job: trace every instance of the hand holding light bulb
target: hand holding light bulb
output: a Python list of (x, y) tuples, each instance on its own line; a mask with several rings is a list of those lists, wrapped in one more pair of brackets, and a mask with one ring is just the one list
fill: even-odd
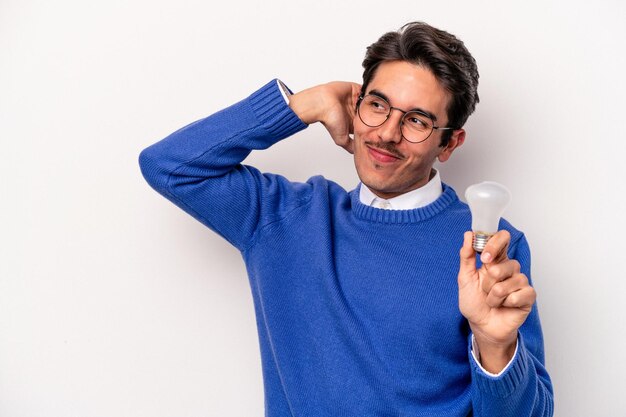
[[(478, 347), (481, 365), (489, 372), (496, 373), (502, 371), (512, 358), (516, 350), (519, 329), (530, 313), (536, 298), (535, 290), (530, 286), (527, 276), (523, 273), (519, 262), (508, 257), (511, 234), (508, 230), (498, 231), (499, 220), (511, 197), (509, 191), (498, 183), (486, 182), (468, 188), (466, 195), (472, 214), (472, 228), (474, 232), (465, 232), (463, 245), (460, 251), (460, 263), (458, 279), (460, 311), (467, 320)], [(482, 265), (477, 269), (476, 252), (481, 252)], [(521, 239), (519, 233), (515, 239)]]

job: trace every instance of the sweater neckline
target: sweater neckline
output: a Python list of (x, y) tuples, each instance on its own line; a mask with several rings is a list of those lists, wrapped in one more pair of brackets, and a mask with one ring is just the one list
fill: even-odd
[(432, 203), (426, 206), (414, 209), (406, 210), (387, 210), (374, 207), (363, 204), (359, 198), (360, 183), (356, 189), (351, 192), (352, 211), (357, 218), (371, 222), (395, 224), (414, 223), (426, 220), (436, 215), (458, 200), (458, 197), (453, 188), (442, 182), (443, 192), (439, 198)]

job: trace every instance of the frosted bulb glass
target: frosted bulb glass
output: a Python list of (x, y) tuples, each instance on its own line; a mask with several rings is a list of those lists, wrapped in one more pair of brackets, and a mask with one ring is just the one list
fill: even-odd
[(511, 194), (507, 188), (497, 182), (487, 181), (478, 184), (474, 184), (466, 189), (465, 196), (471, 211), (472, 217), (472, 230), (474, 233), (473, 248), (478, 252), (482, 252), (489, 238), (498, 231), (499, 222), (505, 209), (511, 201)]

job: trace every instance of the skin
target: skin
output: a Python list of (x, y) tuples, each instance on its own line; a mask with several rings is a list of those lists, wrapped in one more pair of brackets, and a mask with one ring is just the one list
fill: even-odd
[(481, 255), (482, 267), (476, 269), (476, 254), (472, 247), (473, 232), (465, 232), (463, 245), (460, 251), (460, 265), (458, 277), (460, 311), (467, 319), (479, 348), (481, 364), (490, 373), (499, 373), (508, 363), (514, 354), (519, 327), (523, 324), (531, 310), (536, 298), (536, 292), (530, 285), (527, 277), (520, 270), (520, 263), (507, 257), (507, 251), (510, 241), (510, 234), (504, 230), (495, 234), (488, 242)]
[[(445, 147), (440, 147), (442, 131), (435, 130), (426, 141), (416, 144), (402, 139), (400, 128), (401, 112), (393, 110), (387, 122), (375, 128), (364, 125), (356, 113), (356, 105), (361, 88), (360, 84), (345, 82), (333, 82), (308, 89), (291, 96), (289, 106), (307, 124), (321, 122), (329, 132), (335, 143), (354, 155), (355, 166), (361, 181), (380, 197), (388, 199), (421, 187), (429, 181), (435, 160), (446, 162), (455, 150), (465, 142), (464, 129), (455, 129), (449, 142)], [(521, 273), (519, 263), (506, 257), (511, 235), (501, 230), (490, 239), (481, 255), (482, 266), (476, 269), (476, 254), (472, 247), (472, 232), (466, 232), (461, 250), (458, 279), (460, 311), (468, 321), (479, 348), (481, 364), (488, 372), (499, 373), (514, 355), (518, 331), (530, 312), (537, 296), (525, 275)], [(430, 70), (404, 61), (390, 61), (380, 64), (365, 93), (375, 90), (384, 94), (392, 106), (405, 110), (420, 108), (436, 116), (436, 126), (446, 126), (448, 119), (446, 109), (450, 98), (448, 93), (439, 83)]]
[[(389, 199), (421, 187), (429, 181), (433, 164), (437, 158), (443, 163), (448, 160), (454, 150), (463, 144), (466, 133), (461, 129), (455, 130), (447, 146), (440, 147), (442, 131), (435, 130), (426, 141), (419, 143), (411, 143), (402, 138), (400, 123), (403, 113), (393, 110), (387, 121), (378, 127), (370, 127), (364, 124), (358, 116), (353, 118), (354, 134), (354, 157), (356, 169), (361, 181), (380, 197)], [(418, 108), (434, 114), (437, 126), (446, 126), (447, 120), (446, 108), (449, 100), (449, 94), (441, 86), (429, 69), (402, 61), (389, 61), (381, 64), (367, 88), (366, 94), (373, 91), (381, 93), (389, 99), (391, 106), (407, 110)]]

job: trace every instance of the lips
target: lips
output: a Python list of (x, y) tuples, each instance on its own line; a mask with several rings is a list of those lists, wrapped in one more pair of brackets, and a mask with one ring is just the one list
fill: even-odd
[(395, 162), (400, 160), (401, 158), (386, 151), (376, 147), (368, 146), (368, 151), (371, 157), (377, 161), (383, 163), (390, 163)]

